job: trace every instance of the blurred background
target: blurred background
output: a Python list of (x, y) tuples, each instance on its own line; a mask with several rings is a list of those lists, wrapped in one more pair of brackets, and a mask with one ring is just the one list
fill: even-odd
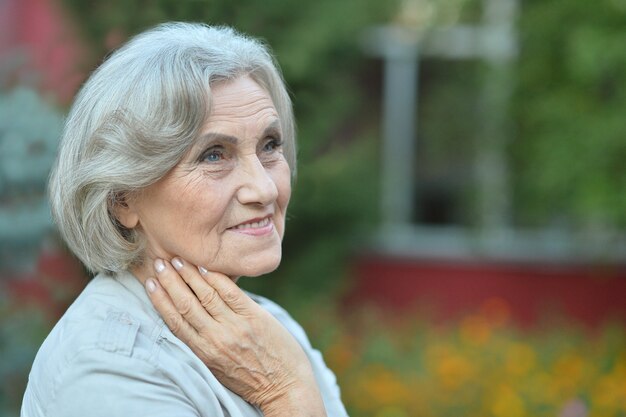
[(266, 41), (275, 52), (292, 94), (299, 131), (299, 172), (292, 199), (282, 266), (269, 277), (241, 280), (245, 288), (265, 295), (285, 306), (304, 327), (337, 376), (351, 417), (455, 416), (626, 416), (626, 0), (318, 0), (310, 3), (285, 0), (0, 0), (0, 415), (17, 416), (30, 365), (45, 335), (88, 280), (88, 274), (64, 249), (51, 224), (45, 199), (46, 177), (52, 163), (64, 117), (81, 82), (112, 51), (131, 36), (162, 21), (177, 20), (227, 24)]

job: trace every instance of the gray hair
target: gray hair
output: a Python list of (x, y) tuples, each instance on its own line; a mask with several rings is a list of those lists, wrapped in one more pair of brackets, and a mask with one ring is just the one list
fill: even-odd
[(123, 227), (113, 215), (113, 205), (122, 202), (125, 196), (156, 182), (177, 164), (193, 144), (208, 116), (210, 97), (210, 85), (247, 74), (269, 93), (277, 110), (283, 132), (284, 152), (293, 176), (295, 172), (295, 130), (291, 102), (280, 73), (267, 47), (258, 41), (247, 37), (227, 27), (213, 27), (202, 24), (184, 23), (169, 23), (160, 25), (135, 37), (114, 53), (94, 72), (78, 94), (66, 121), (56, 162), (50, 175), (49, 192), (52, 215), (62, 236), (72, 250), (90, 271), (116, 273), (142, 261), (145, 243), (137, 232)]

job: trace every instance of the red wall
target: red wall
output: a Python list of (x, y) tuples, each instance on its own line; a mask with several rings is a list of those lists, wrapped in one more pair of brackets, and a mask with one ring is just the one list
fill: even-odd
[(523, 264), (481, 261), (448, 261), (399, 259), (376, 255), (358, 257), (355, 262), (355, 288), (348, 298), (348, 302), (370, 302), (391, 310), (401, 312), (410, 309), (432, 309), (443, 319), (452, 318), (477, 309), (494, 300), (505, 306), (512, 319), (524, 325), (534, 324), (539, 320), (561, 316), (591, 325), (596, 325), (615, 318), (626, 323), (626, 265), (611, 265)]

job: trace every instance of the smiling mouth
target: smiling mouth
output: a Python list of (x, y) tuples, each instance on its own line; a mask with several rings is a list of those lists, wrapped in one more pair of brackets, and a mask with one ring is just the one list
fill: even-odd
[(270, 217), (269, 217), (264, 218), (264, 219), (247, 223), (245, 223), (229, 228), (233, 230), (258, 229), (266, 227), (271, 223)]
[(238, 233), (247, 235), (252, 236), (259, 236), (270, 235), (274, 230), (274, 226), (271, 215), (262, 219), (258, 219), (237, 225), (230, 228), (228, 230)]

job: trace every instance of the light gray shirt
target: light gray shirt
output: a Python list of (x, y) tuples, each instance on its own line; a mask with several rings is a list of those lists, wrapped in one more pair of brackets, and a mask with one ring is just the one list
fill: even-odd
[[(21, 410), (21, 417), (128, 417), (139, 416), (162, 417), (234, 417), (263, 416), (259, 410), (222, 385), (192, 351), (169, 330), (152, 305), (141, 283), (128, 272), (114, 277), (101, 274), (95, 277), (70, 307), (45, 340), (36, 357), (30, 375)], [(347, 416), (334, 375), (325, 365), (320, 353), (313, 349), (304, 331), (281, 307), (262, 297), (250, 294), (253, 299), (280, 321), (302, 346), (312, 365), (329, 417)]]

